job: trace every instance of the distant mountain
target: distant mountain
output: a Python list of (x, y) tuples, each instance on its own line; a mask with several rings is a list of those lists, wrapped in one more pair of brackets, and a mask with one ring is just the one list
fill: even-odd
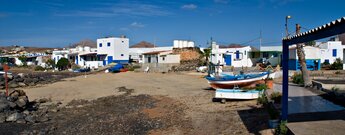
[(142, 41), (134, 45), (130, 46), (130, 48), (154, 48), (155, 46), (151, 43), (144, 41)]
[(88, 46), (94, 48), (98, 47), (97, 46), (97, 43), (95, 41), (87, 39), (83, 40), (80, 41), (80, 42), (72, 44), (66, 47), (73, 48), (74, 48), (78, 46), (83, 46), (81, 47)]

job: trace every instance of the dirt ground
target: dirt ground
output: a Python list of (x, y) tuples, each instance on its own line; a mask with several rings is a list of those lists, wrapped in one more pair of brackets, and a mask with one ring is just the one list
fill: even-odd
[[(33, 88), (28, 88), (24, 89), (31, 100), (42, 98), (51, 98), (53, 102), (62, 102), (64, 107), (52, 117), (50, 124), (39, 124), (28, 126), (22, 126), (21, 131), (26, 131), (35, 130), (43, 127), (52, 132), (45, 132), (51, 134), (153, 134), (205, 134), (209, 135), (216, 134), (259, 134), (261, 130), (267, 129), (267, 113), (260, 106), (256, 105), (256, 100), (242, 101), (229, 101), (225, 104), (211, 101), (214, 95), (214, 90), (210, 90), (206, 80), (202, 76), (197, 74), (175, 73), (164, 74), (158, 73), (143, 73), (128, 72), (115, 74), (109, 73), (101, 73), (65, 79), (62, 81), (51, 84)], [(133, 90), (125, 92), (119, 90), (120, 87)], [(2, 126), (12, 128), (8, 124)], [(0, 131), (5, 129), (0, 125)], [(72, 107), (74, 102), (77, 107)], [(82, 102), (77, 101), (89, 100)]]

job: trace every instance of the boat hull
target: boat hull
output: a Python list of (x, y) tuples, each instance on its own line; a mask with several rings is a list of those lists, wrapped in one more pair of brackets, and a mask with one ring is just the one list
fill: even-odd
[(259, 77), (250, 79), (240, 80), (223, 81), (212, 81), (208, 80), (208, 82), (212, 88), (217, 89), (233, 89), (235, 87), (246, 88), (255, 87), (256, 84), (265, 83), (264, 80), (266, 77), (267, 79), (267, 75), (266, 75)]
[(226, 89), (217, 89), (215, 93), (215, 98), (218, 99), (240, 99), (244, 100), (257, 99), (262, 93), (261, 91), (255, 90), (246, 91), (242, 90)]

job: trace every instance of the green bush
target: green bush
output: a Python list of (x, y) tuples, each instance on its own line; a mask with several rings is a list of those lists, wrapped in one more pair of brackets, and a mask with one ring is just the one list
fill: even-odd
[(268, 102), (268, 100), (265, 94), (262, 94), (257, 100), (258, 104), (266, 105)]
[(286, 135), (288, 133), (288, 129), (286, 125), (287, 122), (285, 121), (281, 121), (279, 125), (276, 127), (275, 131), (275, 135)]
[(304, 84), (303, 75), (301, 74), (295, 74), (295, 76), (294, 74), (292, 78), (294, 80), (292, 82), (296, 84)]
[(279, 92), (274, 92), (270, 95), (270, 99), (274, 101), (274, 103), (281, 103), (282, 94)]
[(342, 70), (343, 68), (343, 64), (341, 59), (339, 58), (337, 58), (335, 62), (330, 65), (330, 69), (333, 70)]
[(54, 68), (55, 66), (55, 61), (52, 59), (48, 59), (46, 62), (46, 63), (49, 69), (50, 68)]
[(67, 68), (69, 64), (69, 63), (68, 59), (64, 58), (62, 58), (57, 62), (56, 66), (57, 66), (59, 70), (63, 70), (67, 69)]
[(258, 85), (257, 85), (255, 89), (258, 90), (267, 90), (267, 85), (265, 84), (260, 84)]
[(36, 71), (44, 71), (46, 69), (41, 66), (37, 66), (33, 69)]

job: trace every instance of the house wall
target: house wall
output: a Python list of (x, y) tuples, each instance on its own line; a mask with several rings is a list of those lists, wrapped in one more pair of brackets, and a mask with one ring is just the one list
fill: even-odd
[[(306, 47), (303, 47), (305, 55), (305, 59), (321, 59), (321, 57), (320, 48), (308, 46), (304, 46)], [(289, 59), (296, 59), (298, 60), (297, 52), (295, 47), (291, 48), (289, 50)]]
[[(321, 57), (320, 48), (316, 47), (306, 46), (304, 48), (303, 46), (306, 61), (307, 69), (310, 70), (320, 70), (321, 60), (320, 61)], [(298, 60), (297, 52), (296, 47), (293, 47), (289, 49), (289, 70), (298, 70), (301, 68), (299, 63)]]
[[(321, 53), (321, 62), (323, 63), (328, 60), (330, 64), (334, 63), (337, 58), (340, 58), (341, 60), (345, 59), (343, 57), (343, 46), (341, 42), (339, 41), (329, 41), (325, 43), (322, 43), (319, 45)], [(333, 56), (333, 52), (334, 48), (336, 51), (336, 56)]]
[[(253, 63), (249, 56), (251, 49), (251, 47), (249, 46), (238, 48), (219, 48), (219, 45), (217, 45), (214, 43), (212, 43), (212, 54), (210, 59), (213, 64), (218, 64), (219, 61), (221, 65), (225, 65), (227, 64), (225, 58), (224, 60), (225, 55), (231, 56), (231, 65), (228, 66), (241, 67), (249, 67), (253, 66)], [(238, 60), (236, 57), (237, 50), (239, 53), (240, 58)]]
[(143, 57), (142, 53), (143, 54), (144, 53), (158, 51), (169, 51), (173, 50), (173, 47), (169, 47), (171, 46), (167, 47), (163, 47), (147, 48), (129, 48), (129, 54), (131, 59), (138, 62), (138, 63), (142, 63), (144, 62)]
[[(129, 39), (127, 38), (123, 38), (112, 37), (108, 38), (103, 38), (97, 39), (97, 50), (98, 54), (105, 54), (108, 56), (104, 58), (108, 65), (109, 64), (108, 60), (109, 56), (112, 56), (113, 62), (127, 62), (128, 64), (129, 58)], [(108, 43), (110, 43), (110, 46), (108, 46)]]
[[(142, 63), (158, 63), (158, 55), (143, 55), (144, 59), (144, 62)], [(150, 58), (150, 62), (149, 60)]]
[(169, 54), (167, 55), (160, 55), (158, 58), (158, 63), (180, 63), (180, 55), (178, 54)]

